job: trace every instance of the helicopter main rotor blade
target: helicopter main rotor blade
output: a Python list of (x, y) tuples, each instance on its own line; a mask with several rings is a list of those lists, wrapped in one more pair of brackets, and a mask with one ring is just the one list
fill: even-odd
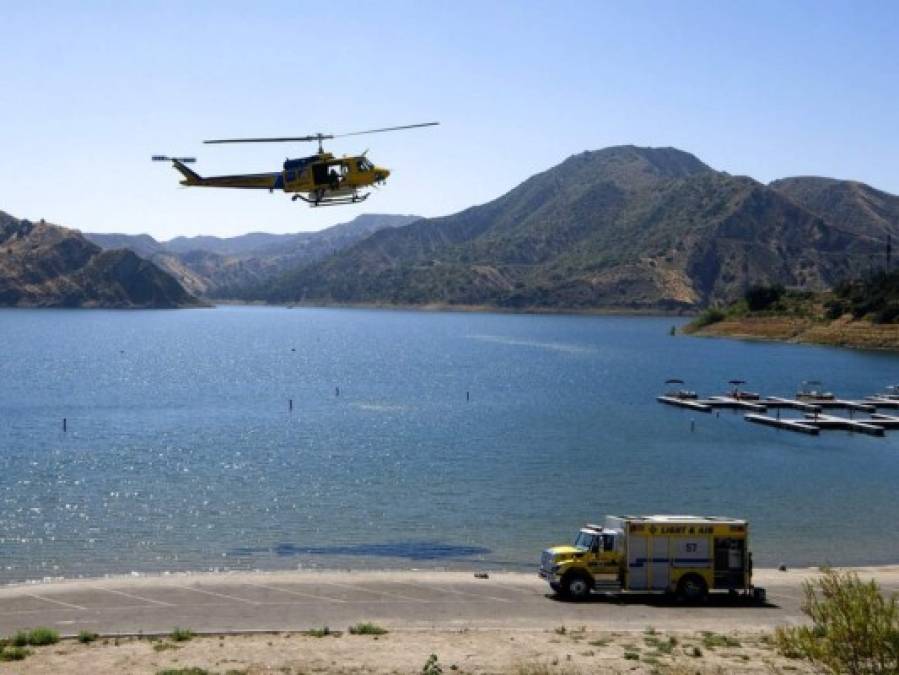
[(384, 128), (339, 134), (332, 136), (335, 138), (385, 132), (409, 129), (423, 127), (439, 125), (439, 122), (426, 122), (428, 123), (423, 123)]
[(223, 139), (204, 140), (204, 144), (245, 143), (293, 142), (310, 142), (326, 140), (337, 138), (409, 129), (423, 127), (439, 125), (439, 122), (428, 122), (415, 124), (376, 129), (354, 132), (339, 134), (318, 134), (295, 137), (277, 137), (257, 138)]
[(334, 136), (329, 134), (317, 134), (298, 137), (280, 137), (258, 138), (228, 139), (203, 140), (205, 144), (242, 143), (290, 142), (311, 142), (325, 140), (334, 138)]

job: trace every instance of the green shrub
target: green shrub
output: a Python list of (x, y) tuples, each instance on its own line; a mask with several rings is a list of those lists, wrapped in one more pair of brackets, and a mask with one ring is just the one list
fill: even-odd
[(784, 286), (775, 284), (771, 286), (761, 285), (754, 285), (747, 290), (744, 296), (750, 311), (761, 311), (771, 307), (780, 300), (785, 291)]
[(846, 303), (837, 299), (831, 299), (824, 303), (825, 313), (825, 317), (829, 320), (835, 320), (841, 317), (849, 311), (849, 309)]
[(99, 637), (97, 633), (85, 630), (80, 631), (77, 639), (81, 643), (89, 643), (95, 641)]
[(39, 627), (32, 630), (28, 633), (28, 644), (35, 646), (40, 646), (54, 644), (59, 641), (59, 632), (53, 629), (45, 627)]
[(640, 658), (640, 654), (635, 652), (627, 651), (625, 651), (623, 657), (627, 660), (639, 660)]
[(18, 630), (13, 636), (8, 639), (9, 644), (15, 647), (23, 647), (29, 645), (29, 635), (28, 631)]
[(705, 310), (693, 321), (693, 326), (698, 329), (721, 321), (726, 318), (726, 314), (720, 309), (712, 307)]
[(188, 667), (186, 668), (168, 669), (157, 671), (157, 675), (213, 675), (208, 671), (198, 667)]
[(19, 661), (24, 659), (32, 652), (23, 646), (7, 646), (0, 649), (0, 661)]
[(184, 629), (177, 627), (175, 627), (170, 635), (170, 639), (177, 642), (188, 641), (192, 639), (195, 635), (191, 629)]
[(382, 635), (388, 633), (387, 630), (373, 623), (359, 623), (349, 628), (349, 632), (354, 635)]
[(706, 648), (713, 649), (716, 647), (740, 647), (741, 643), (736, 639), (729, 636), (712, 632), (703, 632), (703, 644)]
[(157, 652), (161, 652), (169, 650), (174, 650), (181, 649), (181, 646), (168, 642), (157, 642), (153, 644), (153, 650)]
[(443, 671), (442, 667), (440, 666), (438, 658), (436, 654), (431, 654), (424, 665), (421, 671), (421, 675), (442, 675)]
[(804, 599), (802, 610), (811, 620), (812, 626), (780, 627), (775, 632), (775, 645), (784, 656), (804, 658), (825, 672), (853, 675), (882, 675), (899, 672), (899, 600), (895, 594), (888, 598), (882, 594), (876, 581), (862, 582), (855, 572), (840, 572), (825, 568), (819, 580), (804, 583)]
[(15, 647), (24, 647), (29, 645), (38, 646), (53, 644), (59, 641), (59, 635), (57, 631), (46, 627), (39, 627), (29, 631), (25, 630), (17, 631), (12, 637), (7, 639), (6, 642)]
[(312, 637), (320, 638), (328, 636), (334, 634), (327, 625), (321, 628), (315, 628), (308, 630), (305, 634)]

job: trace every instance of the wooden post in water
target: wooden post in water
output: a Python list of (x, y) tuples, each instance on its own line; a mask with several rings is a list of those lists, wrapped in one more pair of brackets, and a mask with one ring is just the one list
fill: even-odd
[(63, 432), (66, 432), (67, 430), (67, 418), (64, 417), (62, 426)]
[(293, 407), (293, 403), (292, 399), (289, 399), (289, 411), (292, 411)]
[(690, 424), (690, 431), (693, 432), (695, 431), (695, 420), (693, 419), (691, 419)]
[(470, 401), (470, 392), (468, 391), (466, 391), (466, 401)]
[(335, 389), (335, 396), (338, 397), (340, 396), (340, 388), (338, 385)]

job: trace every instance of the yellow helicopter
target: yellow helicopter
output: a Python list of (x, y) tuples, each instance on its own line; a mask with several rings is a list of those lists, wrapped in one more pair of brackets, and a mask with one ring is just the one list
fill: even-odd
[(277, 172), (204, 177), (191, 170), (185, 164), (196, 162), (194, 157), (172, 157), (154, 154), (153, 161), (171, 161), (173, 165), (184, 177), (181, 185), (247, 189), (267, 189), (270, 193), (279, 188), (286, 193), (293, 193), (292, 200), (300, 199), (314, 207), (357, 203), (365, 200), (370, 193), (359, 191), (369, 187), (383, 185), (390, 174), (388, 169), (374, 165), (366, 156), (367, 150), (360, 155), (337, 157), (323, 149), (322, 141), (336, 138), (438, 125), (439, 121), (340, 134), (316, 134), (296, 137), (226, 139), (204, 140), (205, 144), (244, 143), (306, 142), (318, 142), (318, 153), (308, 157), (285, 160), (282, 171)]

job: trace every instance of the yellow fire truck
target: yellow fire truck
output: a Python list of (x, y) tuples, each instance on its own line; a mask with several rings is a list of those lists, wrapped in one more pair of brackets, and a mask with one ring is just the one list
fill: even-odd
[(559, 595), (576, 600), (586, 599), (593, 590), (608, 592), (634, 591), (676, 594), (682, 600), (694, 602), (704, 599), (711, 590), (739, 593), (763, 603), (766, 591), (751, 584), (752, 567), (747, 521), (729, 518), (673, 515), (650, 515), (646, 516), (607, 516), (603, 525), (588, 524), (578, 532), (573, 545), (551, 547), (543, 552), (539, 573)]

